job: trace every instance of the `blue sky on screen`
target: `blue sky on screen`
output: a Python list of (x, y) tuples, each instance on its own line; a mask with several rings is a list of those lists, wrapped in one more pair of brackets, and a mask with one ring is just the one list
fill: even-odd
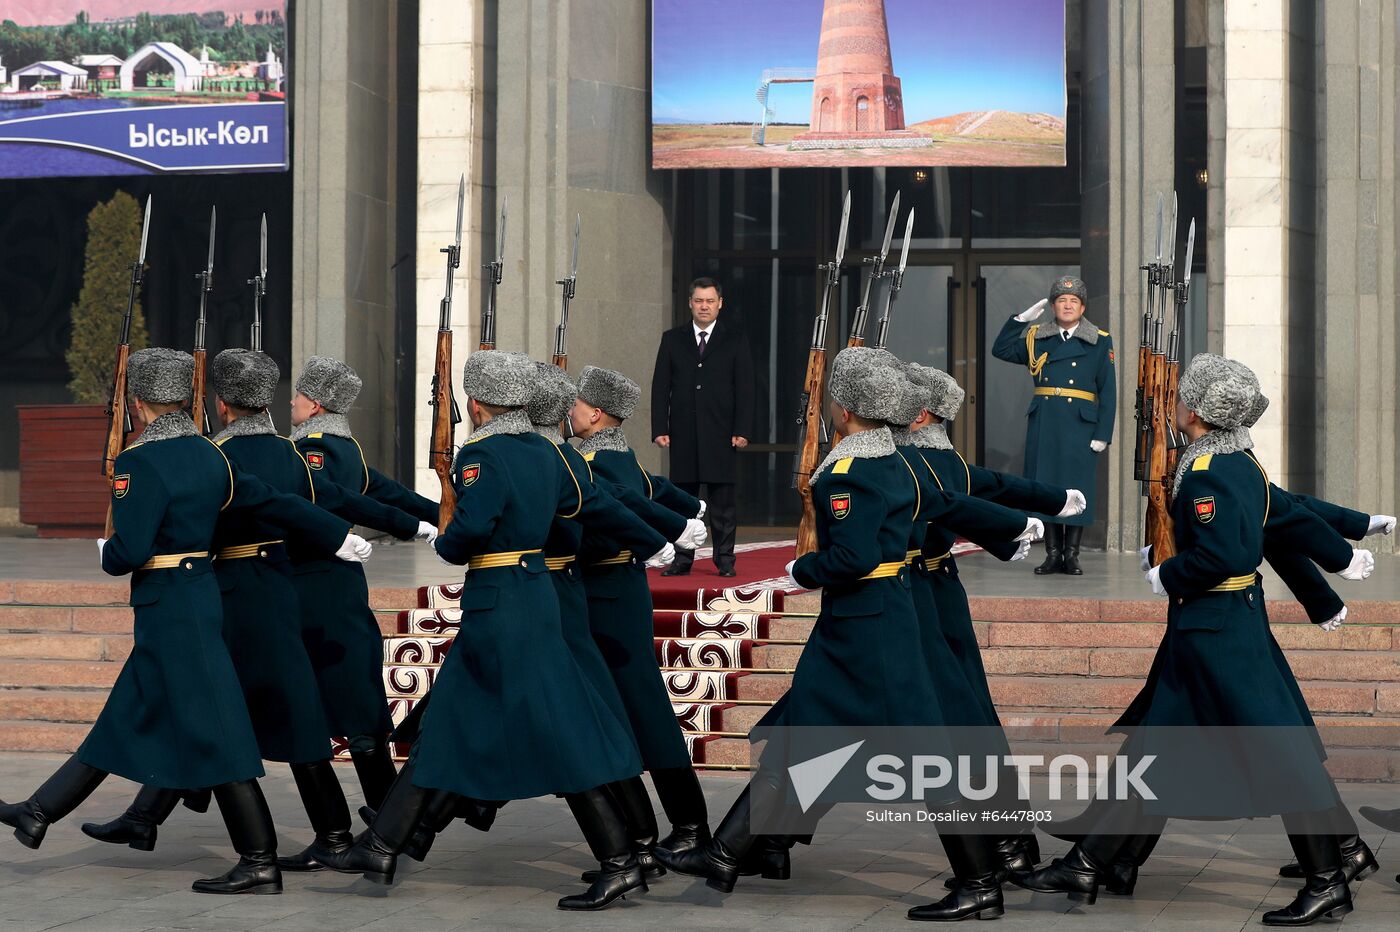
[[(994, 109), (1064, 115), (1064, 0), (885, 0), (894, 68), (902, 84), (907, 124), (967, 111)], [(754, 94), (764, 68), (815, 67), (823, 0), (653, 0), (653, 118), (655, 122), (750, 122), (760, 114)], [(776, 86), (770, 98), (778, 121), (804, 123), (810, 118), (811, 84)]]

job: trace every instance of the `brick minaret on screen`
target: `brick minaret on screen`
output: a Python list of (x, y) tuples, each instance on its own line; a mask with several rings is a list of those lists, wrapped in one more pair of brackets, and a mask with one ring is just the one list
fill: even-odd
[(810, 132), (814, 134), (878, 134), (905, 129), (905, 122), (900, 80), (893, 72), (884, 0), (825, 0), (817, 62)]

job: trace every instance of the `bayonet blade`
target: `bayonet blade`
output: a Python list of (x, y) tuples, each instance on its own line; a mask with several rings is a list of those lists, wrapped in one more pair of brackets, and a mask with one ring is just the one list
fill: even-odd
[(216, 229), (216, 220), (217, 210), (216, 206), (211, 206), (210, 222), (209, 229), (209, 240), (206, 270), (207, 274), (212, 275), (214, 267)]
[(1156, 230), (1156, 264), (1160, 267), (1162, 260), (1162, 247), (1163, 225), (1164, 203), (1164, 196), (1159, 190), (1157, 199)]
[(835, 256), (835, 264), (839, 267), (843, 261), (846, 248), (851, 204), (851, 197), (849, 189), (845, 196), (842, 217), (839, 228), (837, 249)]
[(581, 227), (581, 215), (576, 213), (576, 221), (573, 238), (570, 278), (576, 279), (578, 270), (579, 250)]
[(880, 264), (884, 262), (891, 246), (899, 209), (901, 193), (897, 192), (890, 210), (885, 233), (879, 258)]
[(265, 280), (267, 276), (267, 247), (268, 243), (267, 222), (266, 214), (264, 212), (261, 219), (260, 238), (260, 276)]
[(455, 231), (455, 246), (460, 249), (462, 237), (462, 228), (464, 208), (465, 186), (465, 176), (463, 172), (459, 179), (459, 185)]
[(1170, 251), (1166, 263), (1167, 267), (1174, 267), (1176, 254), (1176, 241), (1178, 218), (1178, 203), (1176, 191), (1174, 191), (1169, 227), (1169, 233), (1167, 241), (1167, 247)]
[(1179, 278), (1184, 282), (1189, 283), (1192, 271), (1192, 267), (1194, 250), (1195, 222), (1193, 217), (1190, 223), (1188, 230), (1188, 237), (1184, 261)]
[(911, 208), (907, 218), (898, 270), (902, 274), (905, 270), (907, 263), (914, 221), (914, 208)]
[(508, 195), (502, 197), (500, 223), (497, 236), (497, 254), (496, 259), (497, 263), (502, 263), (504, 258), (507, 224)]
[(143, 216), (141, 241), (138, 262), (139, 264), (144, 265), (147, 252), (148, 238), (152, 209), (152, 195), (148, 195)]

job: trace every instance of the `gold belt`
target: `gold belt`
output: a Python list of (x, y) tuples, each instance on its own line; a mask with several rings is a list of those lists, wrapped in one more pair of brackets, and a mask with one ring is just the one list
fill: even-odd
[(951, 550), (936, 557), (924, 557), (923, 564), (925, 570), (930, 571), (936, 570), (940, 568), (944, 561), (952, 556)]
[(528, 550), (485, 554), (470, 558), (468, 565), (469, 569), (475, 569), (498, 568), (511, 566), (524, 565), (524, 559), (527, 555), (542, 553), (539, 548)]
[(906, 565), (904, 560), (882, 563), (873, 570), (862, 578), (862, 580), (869, 580), (893, 577), (897, 575)]
[(1210, 589), (1211, 592), (1224, 592), (1239, 591), (1248, 588), (1256, 583), (1258, 577), (1256, 573), (1250, 573), (1250, 574), (1228, 578), (1220, 584)]
[(209, 557), (208, 551), (192, 552), (154, 556), (138, 569), (143, 570), (149, 570), (175, 568), (181, 565), (182, 561)]
[(614, 557), (601, 560), (593, 564), (595, 566), (606, 566), (627, 564), (631, 562), (633, 557), (632, 551), (622, 551)]
[(904, 561), (904, 565), (909, 566), (921, 555), (921, 550), (911, 550), (906, 552), (906, 556)]
[(1097, 395), (1091, 392), (1075, 389), (1056, 387), (1037, 387), (1034, 391), (1034, 395), (1045, 396), (1075, 398), (1090, 401), (1097, 401)]
[(570, 555), (568, 556), (546, 557), (545, 562), (547, 568), (551, 571), (557, 571), (565, 569), (576, 561), (576, 556)]
[(250, 544), (227, 547), (216, 552), (216, 558), (220, 560), (231, 560), (249, 558), (257, 556), (267, 556), (263, 549), (274, 545), (285, 543), (281, 539)]

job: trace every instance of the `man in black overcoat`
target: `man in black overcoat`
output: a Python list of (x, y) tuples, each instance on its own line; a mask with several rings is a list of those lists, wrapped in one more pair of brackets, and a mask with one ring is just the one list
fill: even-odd
[[(753, 433), (755, 410), (755, 381), (751, 349), (745, 333), (731, 322), (718, 320), (724, 303), (720, 283), (705, 277), (694, 279), (689, 288), (690, 321), (663, 334), (658, 351), (652, 384), (652, 433), (655, 444), (670, 451), (670, 479), (683, 490), (703, 500), (699, 517), (709, 517), (714, 549), (714, 563), (721, 576), (735, 576), (736, 492), (738, 451), (746, 446)], [(678, 551), (676, 561), (662, 574), (668, 576), (689, 574), (692, 561), (691, 551)]]

